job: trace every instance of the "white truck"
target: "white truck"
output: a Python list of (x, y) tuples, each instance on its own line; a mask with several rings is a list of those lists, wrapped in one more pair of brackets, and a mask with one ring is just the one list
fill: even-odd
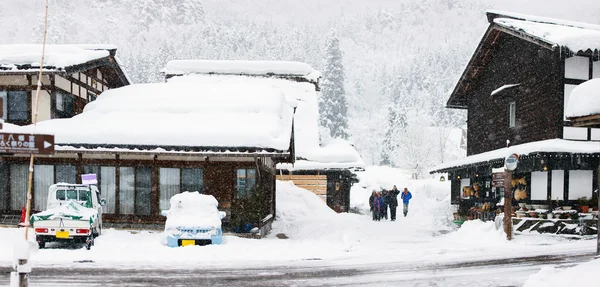
[(79, 243), (85, 243), (88, 251), (94, 243), (94, 238), (102, 234), (102, 206), (105, 205), (105, 200), (100, 198), (98, 187), (91, 185), (83, 185), (59, 183), (50, 186), (48, 196), (47, 209), (39, 213), (33, 214), (30, 219), (36, 234), (36, 240), (40, 248), (44, 248), (47, 242), (64, 241), (69, 241)]

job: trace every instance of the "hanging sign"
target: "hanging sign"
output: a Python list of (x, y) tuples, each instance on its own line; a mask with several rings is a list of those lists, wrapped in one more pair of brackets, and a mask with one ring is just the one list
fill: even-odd
[(97, 179), (97, 175), (95, 174), (82, 174), (81, 176), (82, 180), (82, 184), (87, 185), (94, 185), (98, 183)]
[(506, 158), (505, 161), (505, 168), (510, 171), (512, 171), (516, 169), (518, 164), (519, 158), (520, 157), (516, 154), (512, 154)]

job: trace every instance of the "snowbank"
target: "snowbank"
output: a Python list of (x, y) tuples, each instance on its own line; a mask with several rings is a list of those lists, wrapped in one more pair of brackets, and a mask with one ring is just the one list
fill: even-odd
[(260, 78), (240, 76), (187, 76), (177, 78), (167, 83), (137, 84), (109, 90), (100, 95), (97, 100), (86, 105), (83, 113), (70, 119), (57, 119), (40, 122), (35, 126), (17, 127), (6, 126), (6, 132), (54, 134), (56, 145), (65, 145), (89, 144), (102, 146), (121, 145), (188, 147), (248, 147), (267, 148), (283, 151), (289, 150), (294, 108), (305, 93), (315, 94), (309, 84), (278, 79)]
[(597, 114), (600, 114), (600, 77), (595, 79), (592, 79), (576, 86), (570, 94), (565, 115), (567, 117), (579, 117)]
[(595, 285), (594, 281), (597, 279), (595, 277), (600, 269), (600, 259), (581, 264), (571, 268), (561, 270), (552, 266), (548, 267), (544, 267), (537, 273), (529, 276), (528, 280), (525, 282), (524, 287), (552, 287), (575, 286), (590, 286)]
[[(46, 45), (46, 52), (43, 65), (53, 69), (63, 69), (66, 67), (81, 64), (109, 56), (109, 50), (116, 49), (116, 47), (111, 45)], [(42, 51), (42, 45), (38, 44), (18, 44), (16, 45), (0, 45), (0, 68), (18, 71), (24, 71), (17, 66), (30, 65), (32, 69), (39, 67)]]

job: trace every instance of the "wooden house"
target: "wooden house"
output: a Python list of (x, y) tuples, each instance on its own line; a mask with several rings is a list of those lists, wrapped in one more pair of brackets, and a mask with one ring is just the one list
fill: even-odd
[(163, 72), (167, 80), (186, 75), (203, 75), (244, 76), (277, 79), (281, 79), (302, 84), (304, 92), (297, 94), (300, 100), (296, 109), (294, 120), (294, 141), (295, 163), (281, 163), (277, 165), (277, 179), (281, 180), (292, 181), (298, 186), (310, 190), (323, 199), (326, 204), (338, 212), (348, 212), (350, 205), (350, 189), (353, 183), (358, 181), (353, 171), (364, 167), (361, 157), (352, 145), (345, 141), (337, 139), (325, 146), (321, 146), (318, 131), (318, 104), (317, 93), (320, 89), (321, 74), (305, 63), (270, 61), (221, 61), (199, 60), (178, 60), (169, 62)]
[[(41, 88), (38, 112), (38, 121), (42, 121), (57, 118), (69, 118), (82, 112), (85, 105), (89, 102), (93, 101), (103, 92), (109, 89), (121, 87), (130, 84), (130, 80), (120, 66), (116, 57), (117, 47), (110, 45), (46, 45), (46, 51), (41, 82)], [(39, 65), (41, 59), (42, 45), (0, 45), (0, 97), (3, 103), (4, 117), (5, 122), (20, 125), (31, 124), (33, 120), (35, 93), (37, 88)]]
[(482, 189), (479, 193), (482, 201), (498, 202), (503, 195), (502, 181), (492, 174), (493, 169), (504, 166), (504, 159), (514, 152), (520, 156), (519, 163), (514, 176), (521, 180), (517, 185), (527, 194), (518, 201), (529, 204), (548, 204), (552, 201), (564, 205), (576, 203), (576, 199), (596, 197), (599, 184), (600, 152), (600, 130), (597, 123), (581, 127), (581, 118), (567, 118), (569, 103), (576, 104), (577, 100), (569, 100), (576, 87), (600, 76), (600, 26), (525, 15), (492, 11), (487, 13), (489, 26), (448, 100), (447, 107), (466, 110), (468, 119), (467, 158), (434, 167), (431, 173), (447, 173), (451, 181), (452, 203), (456, 204), (465, 194), (462, 189), (476, 184)]
[[(182, 76), (170, 80), (166, 83), (138, 84), (106, 91), (79, 116), (70, 119), (42, 121), (35, 128), (36, 132), (55, 134), (55, 155), (36, 157), (34, 173), (33, 209), (38, 210), (44, 208), (49, 185), (59, 182), (80, 183), (82, 174), (96, 174), (101, 195), (107, 201), (102, 218), (107, 225), (127, 227), (161, 225), (165, 219), (160, 212), (169, 208), (169, 200), (172, 195), (184, 191), (197, 191), (215, 196), (219, 203), (219, 209), (226, 212), (224, 227), (228, 230), (233, 222), (240, 222), (245, 214), (252, 214), (250, 222), (258, 225), (265, 233), (275, 215), (275, 165), (281, 162), (294, 162), (293, 117), (297, 103), (296, 96), (308, 84), (276, 79), (266, 79), (242, 76)], [(0, 157), (0, 213), (18, 214), (25, 199), (28, 157), (14, 156)], [(235, 203), (259, 195), (263, 204), (256, 210), (247, 210)], [(32, 126), (21, 127), (7, 124), (5, 130), (26, 133), (32, 130)]]

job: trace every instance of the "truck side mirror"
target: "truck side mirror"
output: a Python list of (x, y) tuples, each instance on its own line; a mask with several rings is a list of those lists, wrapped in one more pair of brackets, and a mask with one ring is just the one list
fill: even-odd
[(220, 219), (224, 219), (222, 218), (226, 217), (226, 212), (220, 211), (219, 210)]
[(106, 204), (106, 199), (102, 198), (101, 200), (100, 198), (100, 204), (101, 206), (105, 206)]
[(161, 215), (167, 217), (169, 212), (167, 211), (169, 210), (161, 210)]

